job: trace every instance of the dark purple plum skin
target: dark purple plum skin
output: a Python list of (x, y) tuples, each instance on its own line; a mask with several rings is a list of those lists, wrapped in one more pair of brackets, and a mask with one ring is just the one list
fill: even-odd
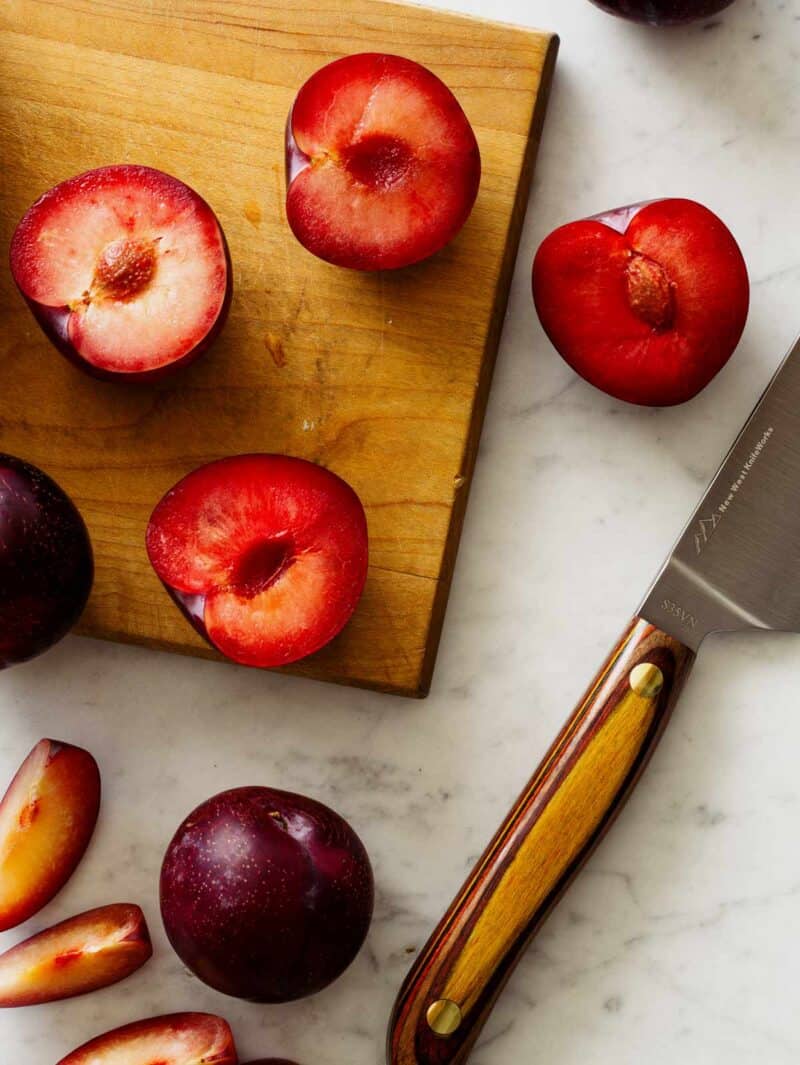
[(49, 477), (33, 465), (0, 452), (0, 669), (27, 660), (45, 651), (65, 635), (78, 619), (86, 604), (93, 583), (93, 557), (88, 532), (78, 510), (63, 490)]
[(98, 367), (89, 362), (75, 349), (68, 335), (69, 308), (47, 306), (29, 298), (20, 290), (22, 297), (45, 335), (53, 345), (67, 360), (90, 376), (103, 381), (142, 384), (153, 382), (172, 375), (176, 370), (187, 367), (205, 353), (217, 339), (227, 320), (233, 296), (233, 273), (229, 248), (222, 228), (217, 218), (224, 250), (227, 272), (226, 292), (218, 315), (205, 337), (192, 349), (176, 360), (153, 370), (137, 372), (115, 372)]
[(168, 938), (184, 963), (205, 983), (224, 994), (257, 1002), (286, 1002), (314, 994), (338, 978), (352, 962), (366, 939), (374, 907), (374, 880), (366, 848), (347, 822), (333, 810), (310, 798), (265, 787), (246, 787), (226, 791), (209, 799), (186, 818), (169, 845), (162, 868), (160, 886), (161, 912)]
[(295, 1065), (297, 1064), (286, 1059), (268, 1058), (270, 1059), (260, 1059), (245, 1064), (247, 1065)]
[(679, 25), (717, 14), (732, 4), (734, 0), (591, 0), (597, 6), (610, 13), (636, 21), (656, 25)]

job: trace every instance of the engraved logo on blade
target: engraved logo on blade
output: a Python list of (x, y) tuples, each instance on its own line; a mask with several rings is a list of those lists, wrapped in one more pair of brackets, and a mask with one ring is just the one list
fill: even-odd
[(696, 628), (697, 624), (697, 618), (674, 601), (670, 599), (663, 599), (661, 605), (662, 609), (666, 612), (674, 616), (684, 625), (692, 629)]
[(703, 518), (699, 519), (694, 536), (694, 541), (697, 555), (701, 554), (709, 542), (715, 531), (735, 502), (737, 494), (746, 480), (755, 464), (774, 433), (774, 429), (771, 425), (765, 431), (749, 455), (738, 476), (730, 485), (728, 493), (713, 513)]

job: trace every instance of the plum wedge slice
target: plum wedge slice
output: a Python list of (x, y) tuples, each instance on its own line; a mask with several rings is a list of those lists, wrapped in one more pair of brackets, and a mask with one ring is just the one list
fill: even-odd
[(93, 756), (83, 749), (45, 738), (37, 744), (18, 771), (0, 804), (0, 932), (12, 928), (31, 917), (53, 898), (71, 876), (85, 852), (93, 833), (99, 811), (101, 787), (99, 770)]
[(222, 1018), (202, 1013), (177, 1013), (139, 1021), (111, 1031), (94, 1039), (73, 1051), (60, 1061), (57, 1065), (237, 1065), (238, 1058), (230, 1027)]
[(0, 955), (0, 1007), (16, 1007), (40, 1004), (72, 997), (102, 988), (121, 981), (141, 967), (153, 955), (149, 932), (141, 909), (136, 905), (114, 904), (86, 912), (56, 925), (28, 939)]
[(64, 355), (94, 376), (130, 380), (154, 378), (192, 360), (206, 349), (224, 323), (231, 297), (231, 272), (226, 242), (220, 225), (210, 206), (193, 190), (174, 177), (148, 167), (113, 164), (68, 179), (44, 194), (26, 213), (13, 235), (10, 256), (13, 278), (44, 332)]

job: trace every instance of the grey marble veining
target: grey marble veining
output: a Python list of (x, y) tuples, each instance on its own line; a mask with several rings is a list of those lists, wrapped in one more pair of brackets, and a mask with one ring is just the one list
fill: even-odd
[[(75, 1045), (107, 1028), (165, 1010), (207, 1009), (229, 1018), (245, 1059), (275, 1054), (309, 1065), (379, 1065), (390, 1006), (406, 968), (633, 609), (725, 449), (800, 327), (800, 73), (800, 0), (739, 0), (725, 15), (685, 30), (657, 32), (617, 22), (580, 0), (447, 0), (451, 7), (561, 32), (560, 67), (530, 206), (433, 693), (421, 704), (71, 638), (45, 657), (0, 676), (0, 779), (6, 779), (38, 737), (53, 734), (90, 747), (106, 771), (103, 816), (90, 852), (66, 890), (26, 928), (0, 936), (1, 949), (28, 931), (105, 901), (139, 901), (155, 936), (156, 958), (125, 984), (70, 1003), (0, 1014), (0, 1065), (51, 1065)], [(653, 1065), (788, 1065), (800, 1059), (795, 1017), (800, 925), (800, 779), (797, 773), (800, 636), (754, 635), (709, 640), (651, 769), (621, 820), (523, 961), (474, 1056), (475, 1065), (634, 1063)], [(277, 1008), (242, 1004), (213, 993), (188, 975), (166, 944), (158, 915), (157, 874), (163, 850), (180, 819), (198, 802), (223, 787), (261, 782), (314, 794), (352, 819), (374, 858), (379, 893), (376, 918), (366, 949), (340, 983), (312, 1000)], [(538, 325), (528, 290), (531, 258), (541, 238), (557, 224), (613, 206), (665, 195), (690, 195), (717, 210), (740, 239), (754, 280), (751, 317), (741, 348), (713, 385), (694, 402), (676, 409), (650, 412), (618, 404), (577, 379), (549, 346)]]

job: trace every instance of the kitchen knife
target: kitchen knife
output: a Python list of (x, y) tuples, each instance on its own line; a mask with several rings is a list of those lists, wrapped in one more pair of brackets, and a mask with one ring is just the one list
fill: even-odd
[(465, 1062), (496, 1000), (527, 945), (618, 814), (645, 767), (661, 735), (703, 639), (711, 632), (758, 629), (800, 631), (800, 340), (779, 369), (743, 429), (636, 614), (415, 963), (398, 997), (390, 1024), (387, 1053), (389, 1065), (454, 1065)]

